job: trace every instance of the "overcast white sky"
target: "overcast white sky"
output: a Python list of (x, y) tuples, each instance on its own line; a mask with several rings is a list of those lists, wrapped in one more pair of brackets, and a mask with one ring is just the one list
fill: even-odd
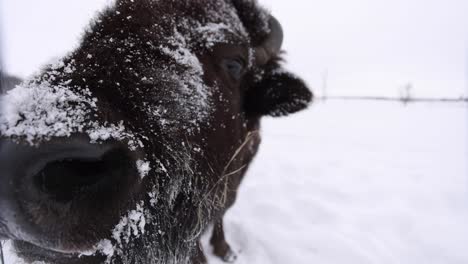
[[(468, 0), (319, 0), (307, 1), (261, 0), (282, 22), (286, 32), (285, 49), (288, 53), (288, 67), (304, 77), (314, 90), (319, 94), (323, 86), (326, 73), (329, 93), (343, 95), (398, 95), (398, 90), (409, 83), (413, 84), (415, 93), (421, 96), (448, 96), (455, 97), (468, 94), (468, 27)], [(96, 11), (112, 0), (3, 0), (1, 17), (3, 30), (5, 63), (9, 72), (23, 76), (31, 74), (52, 57), (62, 55), (76, 44), (84, 27)]]

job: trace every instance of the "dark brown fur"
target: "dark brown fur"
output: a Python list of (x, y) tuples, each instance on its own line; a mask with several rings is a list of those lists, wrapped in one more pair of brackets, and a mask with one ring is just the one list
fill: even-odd
[[(247, 62), (253, 47), (260, 45), (269, 33), (265, 19), (266, 14), (255, 1), (245, 0), (169, 0), (165, 1), (139, 0), (120, 0), (112, 7), (102, 13), (85, 35), (79, 47), (63, 60), (65, 65), (74, 65), (74, 71), (49, 68), (30, 83), (40, 83), (52, 80), (52, 85), (66, 82), (72, 90), (89, 89), (98, 102), (97, 110), (88, 115), (88, 119), (104, 123), (122, 123), (144, 146), (130, 154), (132, 159), (144, 157), (149, 160), (153, 169), (144, 179), (117, 186), (130, 195), (109, 200), (97, 195), (83, 197), (83, 201), (61, 213), (66, 222), (51, 215), (52, 226), (43, 225), (49, 237), (43, 240), (57, 240), (57, 233), (68, 234), (53, 245), (64, 250), (84, 249), (112, 236), (110, 232), (122, 216), (141, 202), (145, 204), (146, 225), (144, 234), (130, 237), (128, 242), (119, 244), (112, 238), (116, 251), (110, 258), (98, 252), (93, 256), (78, 258), (76, 254), (64, 254), (48, 250), (47, 242), (41, 247), (32, 245), (26, 241), (16, 241), (16, 248), (26, 260), (43, 260), (55, 263), (100, 263), (106, 260), (113, 263), (201, 263), (206, 261), (198, 241), (200, 236), (211, 223), (215, 226), (211, 241), (216, 255), (223, 258), (233, 253), (225, 239), (222, 220), (226, 210), (234, 204), (239, 186), (260, 144), (260, 118), (265, 115), (282, 116), (304, 109), (311, 99), (311, 94), (303, 82), (289, 73), (283, 71), (278, 58), (274, 58), (266, 65), (251, 65), (245, 69), (240, 80), (234, 80), (221, 65), (225, 58), (241, 56)], [(183, 77), (190, 68), (179, 63), (161, 50), (161, 46), (174, 50), (176, 45), (165, 38), (174, 34), (174, 29), (188, 40), (187, 48), (196, 55), (203, 68), (202, 82), (210, 89), (210, 116), (194, 125), (199, 107), (196, 102), (190, 103), (190, 94), (176, 94), (179, 83), (167, 75), (175, 73)], [(235, 21), (222, 17), (212, 17), (212, 11), (233, 11), (247, 30), (247, 36), (226, 32), (226, 40), (209, 45), (198, 35), (186, 30), (194, 27), (186, 24), (224, 23), (233, 28)], [(166, 109), (165, 113), (156, 115), (150, 109)], [(158, 194), (157, 202), (153, 205), (149, 194)], [(31, 218), (39, 218), (42, 209), (33, 214)], [(177, 99), (186, 102), (183, 109)], [(169, 125), (161, 124), (163, 118)]]

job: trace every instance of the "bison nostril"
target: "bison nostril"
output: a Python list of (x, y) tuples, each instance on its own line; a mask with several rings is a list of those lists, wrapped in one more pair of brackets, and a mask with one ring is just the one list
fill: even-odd
[(78, 197), (89, 194), (95, 194), (99, 192), (112, 189), (112, 182), (117, 183), (123, 177), (135, 166), (126, 150), (120, 149), (114, 149), (97, 158), (65, 158), (47, 163), (45, 167), (34, 176), (34, 182), (41, 192), (47, 195), (51, 199), (61, 202), (68, 202)]
[(54, 199), (58, 201), (64, 202), (72, 200), (75, 196), (96, 184), (105, 176), (104, 171), (106, 166), (106, 162), (102, 160), (94, 161), (90, 160), (66, 159), (61, 161), (57, 161), (47, 164), (45, 168), (38, 173), (35, 178), (35, 182), (41, 191), (49, 195)]

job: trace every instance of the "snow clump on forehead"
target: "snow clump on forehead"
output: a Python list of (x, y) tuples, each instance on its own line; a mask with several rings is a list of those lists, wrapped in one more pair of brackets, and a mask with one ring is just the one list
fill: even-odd
[(97, 99), (92, 96), (88, 88), (76, 89), (70, 86), (71, 80), (53, 84), (59, 69), (69, 73), (75, 70), (73, 62), (66, 64), (61, 60), (50, 66), (50, 70), (47, 80), (33, 80), (20, 84), (0, 97), (0, 135), (17, 140), (23, 139), (31, 145), (36, 145), (40, 142), (47, 141), (55, 137), (69, 137), (75, 133), (82, 133), (87, 134), (92, 142), (96, 142), (111, 139), (128, 139), (130, 149), (136, 149), (137, 145), (131, 134), (125, 131), (123, 124), (101, 124), (90, 118), (97, 110)]

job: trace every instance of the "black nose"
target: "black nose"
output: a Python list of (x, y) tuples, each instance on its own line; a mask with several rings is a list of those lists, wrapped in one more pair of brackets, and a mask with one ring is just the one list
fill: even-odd
[[(120, 200), (126, 199), (131, 188), (138, 180), (135, 159), (130, 151), (123, 144), (116, 142), (111, 142), (100, 144), (91, 144), (86, 137), (76, 136), (76, 137), (56, 139), (35, 146), (4, 139), (0, 140), (0, 219), (7, 223), (2, 229), (9, 229), (2, 232), (21, 237), (30, 235), (46, 229), (49, 233), (64, 229), (62, 221), (73, 221), (73, 224), (67, 223), (67, 228), (83, 224), (80, 218), (89, 218), (89, 214), (109, 216), (113, 211), (117, 211), (115, 204)], [(40, 236), (43, 240), (44, 234), (35, 235)]]
[(119, 176), (121, 169), (120, 165), (124, 164), (127, 158), (123, 149), (112, 149), (107, 147), (101, 148), (92, 148), (80, 146), (81, 149), (69, 152), (65, 151), (42, 163), (38, 172), (34, 171), (31, 173), (33, 186), (49, 198), (58, 202), (68, 202), (81, 195), (87, 195), (91, 193), (99, 191), (99, 189), (106, 189), (106, 185), (112, 186), (112, 179)]

